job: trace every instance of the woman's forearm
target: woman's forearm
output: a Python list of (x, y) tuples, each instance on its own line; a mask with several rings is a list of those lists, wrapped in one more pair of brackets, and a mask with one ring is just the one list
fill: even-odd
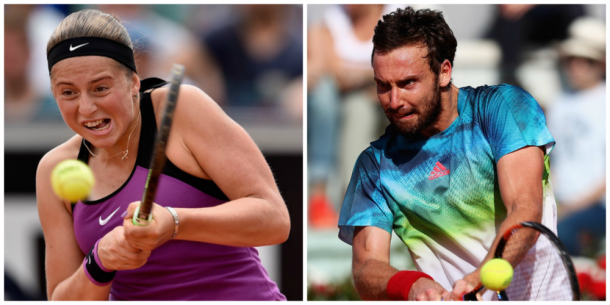
[(175, 238), (182, 240), (189, 240), (233, 246), (251, 247), (278, 244), (284, 242), (288, 237), (290, 229), (290, 221), (286, 207), (283, 203), (272, 203), (270, 200), (252, 197), (245, 197), (213, 207), (192, 209), (180, 208), (175, 209), (179, 219), (179, 231)]
[(92, 283), (86, 275), (81, 264), (74, 274), (60, 283), (51, 291), (49, 291), (48, 298), (53, 301), (62, 300), (94, 300), (107, 301), (109, 298), (110, 289), (111, 285), (102, 286), (98, 286)]

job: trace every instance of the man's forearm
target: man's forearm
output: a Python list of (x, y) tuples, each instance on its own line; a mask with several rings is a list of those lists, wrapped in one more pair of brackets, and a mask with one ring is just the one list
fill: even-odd
[(353, 275), (356, 288), (362, 300), (389, 300), (389, 298), (386, 289), (388, 282), (392, 276), (393, 276), (400, 271), (398, 270), (387, 263), (372, 259), (368, 259), (360, 264), (359, 267), (353, 266)]
[(493, 258), (498, 244), (504, 233), (512, 227), (525, 221), (529, 221), (540, 222), (542, 218), (542, 208), (530, 203), (514, 203), (512, 211), (508, 212), (506, 219), (502, 223), (488, 253), (475, 272), (468, 275), (467, 281), (471, 283), (475, 286), (481, 283), (480, 282), (479, 271), (483, 264)]

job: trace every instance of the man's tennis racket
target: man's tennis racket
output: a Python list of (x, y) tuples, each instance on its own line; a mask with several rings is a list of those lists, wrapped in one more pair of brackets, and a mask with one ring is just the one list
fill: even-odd
[(140, 204), (135, 210), (132, 221), (135, 225), (146, 226), (152, 219), (152, 205), (157, 190), (158, 182), (161, 173), (164, 168), (166, 161), (166, 157), (165, 152), (176, 105), (181, 82), (184, 74), (184, 66), (178, 64), (174, 64), (172, 71), (171, 81), (166, 104), (161, 123), (157, 136), (156, 143), (153, 153), (151, 163), (143, 196)]
[[(560, 240), (554, 233), (542, 224), (534, 222), (524, 222), (508, 230), (502, 237), (496, 249), (494, 257), (503, 259), (509, 262), (514, 268), (514, 275), (511, 283), (506, 290), (497, 292), (499, 300), (503, 301), (514, 300), (581, 300), (581, 296), (578, 282), (572, 261)], [(476, 301), (476, 294), (485, 288), (481, 285), (473, 291), (462, 296), (464, 301)], [(529, 251), (532, 255), (526, 256)]]

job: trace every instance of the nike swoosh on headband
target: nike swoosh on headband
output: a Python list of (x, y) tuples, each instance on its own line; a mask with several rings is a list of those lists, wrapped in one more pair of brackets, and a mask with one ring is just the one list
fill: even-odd
[(72, 47), (72, 45), (70, 45), (69, 50), (72, 51), (73, 51), (81, 47), (89, 44), (90, 43), (86, 43), (79, 45), (75, 47)]

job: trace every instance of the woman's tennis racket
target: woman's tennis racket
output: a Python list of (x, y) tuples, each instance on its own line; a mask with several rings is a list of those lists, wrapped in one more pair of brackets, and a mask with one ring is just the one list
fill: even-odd
[[(496, 249), (494, 257), (506, 260), (513, 266), (514, 272), (511, 284), (503, 291), (497, 292), (499, 300), (503, 301), (514, 300), (580, 300), (581, 296), (578, 282), (572, 261), (560, 240), (554, 233), (542, 224), (534, 222), (524, 222), (508, 230), (502, 237)], [(473, 291), (462, 296), (464, 301), (476, 301), (476, 294), (485, 288), (481, 285)]]
[(174, 64), (172, 71), (171, 81), (166, 104), (160, 127), (158, 131), (156, 142), (152, 157), (151, 163), (143, 196), (140, 204), (136, 209), (132, 221), (135, 225), (146, 226), (152, 219), (152, 205), (155, 198), (159, 177), (165, 165), (166, 161), (165, 151), (169, 135), (180, 87), (185, 70), (184, 66), (178, 64)]

